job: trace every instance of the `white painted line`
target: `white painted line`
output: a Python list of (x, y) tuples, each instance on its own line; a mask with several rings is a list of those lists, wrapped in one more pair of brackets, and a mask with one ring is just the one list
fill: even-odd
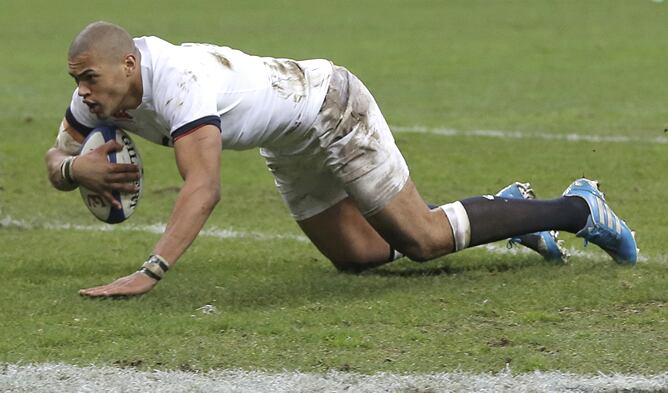
[(508, 369), (496, 374), (475, 374), (462, 372), (408, 375), (381, 373), (370, 375), (331, 371), (323, 374), (291, 372), (271, 373), (255, 371), (220, 370), (203, 373), (192, 373), (180, 371), (140, 371), (107, 367), (78, 367), (60, 364), (22, 365), (0, 364), (0, 391), (48, 393), (77, 392), (233, 392), (269, 392), (273, 393), (288, 392), (480, 392), (587, 392), (631, 391), (658, 392), (668, 390), (668, 372), (651, 376), (615, 374), (580, 375), (556, 372), (537, 372), (513, 375)]
[(391, 128), (393, 132), (400, 133), (419, 133), (446, 136), (482, 137), (502, 139), (532, 139), (551, 140), (571, 142), (591, 142), (624, 143), (663, 144), (668, 144), (668, 136), (664, 135), (658, 135), (654, 137), (642, 136), (614, 135), (600, 135), (569, 133), (570, 134), (550, 133), (529, 133), (518, 131), (486, 130), (471, 130), (467, 131), (438, 127), (434, 127), (412, 126), (408, 127), (397, 126)]
[[(105, 224), (86, 225), (63, 223), (32, 223), (6, 216), (0, 220), (0, 228), (38, 229), (55, 230), (53, 231), (69, 230), (91, 232), (139, 232), (155, 234), (160, 234), (164, 232), (165, 224), (135, 225), (126, 223), (113, 225)], [(310, 242), (305, 235), (282, 235), (252, 231), (248, 232), (209, 226), (201, 231), (199, 236), (223, 239), (246, 239), (269, 240), (288, 240), (302, 242)], [(531, 254), (535, 252), (525, 247), (517, 247), (509, 248), (502, 243), (499, 242), (476, 247), (476, 249), (483, 249), (492, 254)], [(573, 257), (592, 260), (610, 260), (609, 256), (593, 247), (595, 251), (591, 251), (572, 248), (567, 249), (568, 253)], [(660, 255), (649, 258), (644, 255), (638, 255), (638, 262), (643, 263), (650, 260), (664, 264), (668, 262), (668, 256)]]
[[(101, 223), (92, 225), (86, 225), (63, 223), (31, 223), (25, 220), (21, 220), (6, 216), (0, 220), (0, 228), (5, 227), (11, 227), (23, 229), (71, 230), (93, 232), (110, 232), (114, 231), (125, 232), (141, 232), (155, 234), (162, 234), (167, 226), (163, 223), (147, 225), (119, 224), (114, 225)], [(200, 231), (200, 236), (213, 237), (221, 239), (244, 238), (263, 240), (292, 240), (296, 241), (307, 242), (308, 238), (302, 235), (285, 235), (269, 234), (252, 231), (248, 232), (231, 229), (223, 229), (212, 227)]]

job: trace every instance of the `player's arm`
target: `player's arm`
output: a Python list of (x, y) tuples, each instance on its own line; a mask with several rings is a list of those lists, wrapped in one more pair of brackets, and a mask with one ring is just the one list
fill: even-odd
[(86, 155), (78, 156), (84, 136), (78, 131), (64, 118), (61, 124), (54, 146), (47, 151), (45, 158), (49, 180), (57, 190), (68, 191), (75, 189), (81, 184), (103, 196), (108, 202), (120, 209), (121, 205), (113, 198), (112, 191), (133, 192), (135, 187), (132, 182), (138, 179), (140, 175), (138, 166), (131, 164), (122, 164), (108, 163), (107, 154), (112, 151), (120, 151), (123, 147), (115, 141), (111, 141)]
[(54, 146), (49, 149), (45, 156), (48, 177), (51, 183), (56, 189), (64, 191), (70, 191), (77, 188), (78, 184), (72, 179), (67, 178), (71, 173), (71, 168), (64, 168), (65, 160), (73, 160), (78, 153), (84, 139), (83, 135), (73, 128), (65, 118), (63, 118)]
[[(174, 145), (177, 164), (184, 181), (172, 211), (166, 230), (154, 248), (154, 254), (160, 256), (167, 267), (172, 267), (194, 240), (218, 202), (220, 197), (220, 161), (222, 146), (219, 129), (212, 125), (205, 125), (195, 131), (183, 136), (176, 140)], [(80, 290), (81, 295), (94, 297), (101, 296), (125, 296), (142, 294), (152, 289), (158, 281), (146, 273), (139, 271), (119, 279), (108, 285)]]
[(154, 253), (161, 256), (168, 261), (171, 266), (175, 263), (196, 237), (219, 200), (220, 196), (220, 162), (222, 147), (220, 131), (216, 126), (206, 125), (176, 140), (174, 145), (177, 164), (181, 175), (184, 180), (184, 184), (179, 193), (173, 209), (165, 232), (155, 247)]

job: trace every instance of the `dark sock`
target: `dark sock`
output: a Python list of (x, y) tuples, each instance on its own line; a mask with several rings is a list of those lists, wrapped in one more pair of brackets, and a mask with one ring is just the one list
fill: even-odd
[(466, 210), (470, 224), (471, 232), (469, 247), (505, 239), (511, 237), (546, 230), (558, 230), (576, 233), (585, 226), (590, 212), (587, 203), (579, 197), (563, 197), (552, 200), (541, 200), (513, 199), (498, 197), (491, 199), (484, 197), (474, 197), (460, 201)]

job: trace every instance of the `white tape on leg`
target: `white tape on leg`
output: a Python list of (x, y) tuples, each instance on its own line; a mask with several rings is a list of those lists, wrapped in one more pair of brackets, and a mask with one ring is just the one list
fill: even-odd
[(455, 251), (459, 251), (467, 248), (470, 242), (470, 232), (471, 232), (469, 219), (466, 211), (461, 202), (457, 201), (452, 203), (440, 206), (440, 207), (445, 213), (448, 218), (450, 225), (452, 229), (455, 242)]

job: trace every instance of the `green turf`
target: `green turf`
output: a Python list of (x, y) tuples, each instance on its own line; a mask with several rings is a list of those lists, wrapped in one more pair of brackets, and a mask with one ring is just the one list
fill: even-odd
[[(571, 266), (552, 266), (529, 254), (497, 254), (475, 249), (422, 265), (406, 261), (359, 276), (339, 274), (308, 243), (290, 240), (216, 239), (202, 236), (155, 291), (138, 299), (97, 301), (78, 298), (78, 288), (104, 283), (137, 269), (156, 240), (158, 235), (121, 231), (107, 233), (45, 229), (48, 223), (97, 225), (75, 193), (59, 193), (49, 187), (41, 157), (52, 141), (74, 85), (66, 73), (65, 56), (71, 37), (86, 23), (99, 18), (123, 24), (135, 35), (154, 34), (173, 41), (218, 42), (261, 54), (299, 58), (328, 57), (356, 72), (371, 87), (391, 125), (540, 132), (660, 137), (667, 122), (665, 16), (668, 4), (639, 1), (369, 1), (309, 2), (305, 1), (125, 2), (4, 2), (0, 23), (3, 72), (0, 76), (0, 220), (8, 217), (34, 224), (34, 230), (0, 226), (0, 362), (58, 362), (160, 368), (202, 369), (217, 368), (382, 371), (500, 371), (508, 362), (514, 371), (551, 370), (582, 372), (656, 373), (668, 370), (668, 280), (665, 245), (668, 217), (664, 212), (668, 145), (647, 143), (607, 143), (456, 137), (401, 133), (395, 137), (426, 200), (440, 202), (496, 191), (514, 180), (531, 181), (540, 197), (555, 197), (575, 178), (584, 175), (600, 179), (613, 207), (636, 231), (644, 260), (633, 269), (616, 266), (590, 245), (588, 257), (573, 257)], [(298, 235), (257, 152), (223, 153), (223, 198), (208, 227)], [(137, 141), (145, 162), (146, 192), (129, 226), (165, 222), (180, 183), (171, 150)], [(219, 312), (206, 315), (196, 309), (210, 303)], [(582, 246), (571, 236), (565, 236), (571, 246)]]

